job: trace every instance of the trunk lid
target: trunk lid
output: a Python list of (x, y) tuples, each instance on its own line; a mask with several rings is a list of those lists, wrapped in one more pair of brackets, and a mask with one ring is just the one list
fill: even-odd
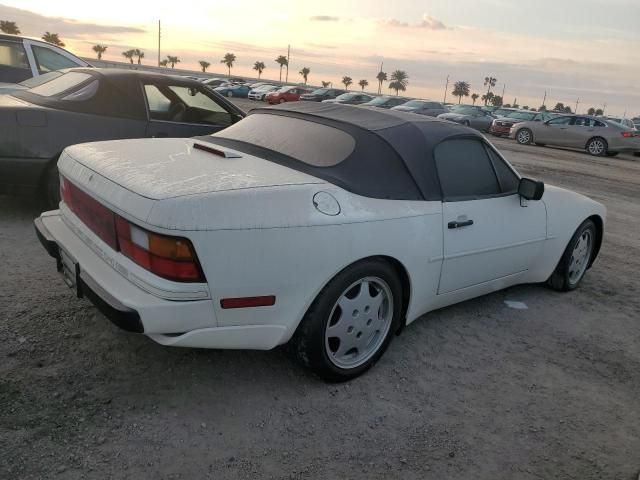
[(66, 155), (85, 167), (129, 191), (150, 200), (164, 200), (177, 197), (269, 187), (326, 183), (317, 178), (254, 156), (235, 151), (206, 142), (198, 142), (205, 146), (229, 153), (231, 158), (192, 148), (197, 139), (137, 139), (89, 143), (72, 146), (65, 150)]

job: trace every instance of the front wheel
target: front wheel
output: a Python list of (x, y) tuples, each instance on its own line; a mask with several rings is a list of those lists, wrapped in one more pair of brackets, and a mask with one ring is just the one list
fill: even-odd
[(595, 225), (592, 220), (585, 220), (578, 228), (571, 239), (555, 270), (547, 282), (550, 287), (559, 291), (569, 291), (577, 288), (584, 276), (589, 266), (594, 250), (597, 234)]
[(608, 146), (607, 142), (603, 138), (597, 137), (590, 140), (587, 144), (586, 148), (588, 153), (593, 156), (603, 156), (607, 153)]
[(313, 302), (291, 341), (292, 351), (299, 361), (327, 381), (339, 382), (357, 377), (370, 368), (384, 353), (400, 323), (402, 308), (402, 286), (392, 266), (381, 260), (367, 260), (347, 268), (334, 277)]
[(516, 137), (517, 142), (522, 145), (526, 145), (530, 144), (533, 140), (533, 135), (531, 130), (527, 128), (522, 128), (517, 132)]

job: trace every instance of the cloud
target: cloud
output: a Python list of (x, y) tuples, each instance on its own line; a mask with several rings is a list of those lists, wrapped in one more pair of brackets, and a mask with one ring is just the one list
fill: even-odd
[(317, 15), (315, 16), (311, 16), (310, 19), (311, 21), (328, 22), (336, 22), (340, 20), (340, 17), (336, 16), (321, 15)]
[(393, 27), (408, 28), (414, 28), (430, 30), (447, 30), (452, 28), (446, 26), (442, 21), (428, 14), (424, 14), (421, 21), (417, 23), (413, 24), (408, 22), (404, 22), (394, 18), (380, 20), (382, 24)]
[(80, 21), (68, 18), (58, 17), (51, 17), (26, 10), (18, 8), (0, 5), (0, 17), (8, 20), (15, 21), (23, 35), (39, 37), (46, 31), (51, 31), (59, 34), (62, 40), (66, 38), (76, 39), (81, 39), (90, 35), (96, 37), (107, 35), (135, 34), (146, 33), (145, 29), (133, 26), (106, 25)]

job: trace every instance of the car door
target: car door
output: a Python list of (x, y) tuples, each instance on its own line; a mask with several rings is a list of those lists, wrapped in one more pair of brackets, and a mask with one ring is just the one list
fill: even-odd
[(567, 131), (566, 140), (566, 145), (575, 148), (585, 148), (588, 140), (594, 136), (595, 128), (595, 122), (588, 117), (574, 117), (570, 123)]
[(445, 140), (434, 149), (434, 157), (443, 194), (443, 222), (444, 242), (443, 259), (438, 294), (445, 294), (499, 280), (506, 284), (528, 270), (541, 251), (542, 243), (546, 238), (546, 210), (542, 202), (527, 202), (517, 194), (519, 179), (512, 169), (488, 144), (475, 137)]
[(573, 117), (569, 116), (562, 116), (550, 120), (540, 125), (534, 133), (534, 141), (537, 143), (543, 143), (562, 146), (568, 146), (569, 137), (568, 136), (570, 124)]
[(147, 137), (187, 137), (212, 134), (229, 126), (236, 121), (235, 114), (227, 109), (215, 96), (207, 91), (204, 87), (156, 82), (143, 83), (143, 89), (145, 96), (148, 115)]

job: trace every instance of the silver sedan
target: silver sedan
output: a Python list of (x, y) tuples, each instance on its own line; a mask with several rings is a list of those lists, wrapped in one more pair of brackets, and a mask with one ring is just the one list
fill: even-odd
[(640, 133), (636, 130), (602, 118), (585, 116), (565, 115), (543, 122), (524, 122), (515, 124), (510, 130), (510, 138), (514, 138), (520, 144), (550, 145), (584, 149), (590, 154), (596, 156), (614, 156), (622, 152), (640, 152)]
[(474, 106), (459, 105), (452, 107), (451, 112), (438, 115), (437, 118), (451, 121), (474, 128), (481, 131), (487, 132), (489, 129), (495, 117), (491, 113)]

